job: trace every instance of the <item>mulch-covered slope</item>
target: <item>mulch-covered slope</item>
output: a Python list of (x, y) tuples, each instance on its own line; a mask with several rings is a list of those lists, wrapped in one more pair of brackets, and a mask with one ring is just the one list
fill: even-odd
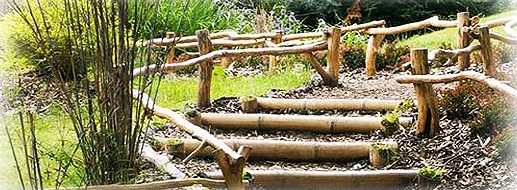
[[(415, 136), (414, 129), (399, 130), (395, 135), (387, 136), (378, 131), (367, 134), (350, 133), (338, 134), (329, 134), (306, 132), (285, 131), (227, 130), (208, 129), (219, 138), (248, 139), (269, 139), (295, 141), (319, 141), (328, 142), (361, 141), (394, 140), (398, 143), (400, 150), (400, 156), (398, 160), (384, 169), (399, 169), (420, 168), (424, 166), (431, 166), (443, 168), (448, 170), (437, 189), (499, 189), (504, 187), (509, 188), (515, 179), (515, 164), (509, 159), (501, 156), (492, 137), (480, 136), (469, 127), (469, 122), (458, 119), (452, 120), (442, 116), (440, 126), (442, 130), (438, 135), (432, 138), (420, 138)], [(277, 98), (360, 98), (399, 99), (414, 98), (413, 85), (402, 85), (392, 80), (395, 75), (383, 72), (372, 78), (366, 78), (363, 70), (357, 70), (353, 72), (342, 73), (339, 87), (327, 87), (320, 84), (320, 80), (316, 77), (308, 85), (295, 89), (286, 91), (274, 90), (263, 96)], [(339, 163), (299, 163), (277, 162), (249, 162), (246, 169), (319, 170), (343, 171), (348, 170), (374, 170), (367, 160), (356, 161)], [(263, 110), (259, 113), (326, 115), (354, 116), (365, 115), (381, 116), (385, 113), (373, 112), (367, 112), (320, 111), (316, 112), (306, 111), (280, 110)], [(219, 169), (213, 160), (194, 159), (189, 164), (177, 166), (193, 178), (207, 171), (213, 171)], [(241, 113), (238, 97), (230, 97), (214, 100), (211, 107), (201, 111), (205, 112), (236, 113)], [(189, 136), (169, 126), (162, 130), (155, 130), (153, 134), (165, 137), (187, 137)], [(453, 73), (458, 71), (452, 68), (435, 71), (437, 73)], [(416, 116), (416, 110), (410, 113), (406, 113), (406, 116)], [(435, 88), (444, 88), (450, 85), (435, 85)], [(179, 163), (180, 159), (174, 158)]]

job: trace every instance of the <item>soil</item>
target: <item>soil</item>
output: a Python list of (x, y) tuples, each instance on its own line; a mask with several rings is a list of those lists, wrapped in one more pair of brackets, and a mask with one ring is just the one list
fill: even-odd
[[(493, 136), (480, 134), (474, 131), (469, 120), (455, 119), (451, 120), (446, 117), (442, 117), (440, 122), (441, 132), (433, 138), (421, 138), (416, 136), (413, 128), (401, 130), (390, 136), (385, 135), (381, 132), (328, 134), (308, 132), (282, 131), (232, 130), (219, 130), (203, 126), (218, 138), (247, 139), (270, 139), (292, 141), (312, 141), (333, 142), (393, 140), (397, 142), (400, 150), (398, 160), (382, 169), (416, 169), (426, 166), (431, 166), (445, 169), (446, 172), (436, 189), (513, 189), (516, 176), (516, 165), (513, 158), (515, 153), (502, 152)], [(351, 72), (341, 72), (339, 87), (327, 87), (321, 84), (321, 80), (316, 76), (307, 85), (293, 90), (283, 91), (273, 89), (263, 97), (282, 98), (366, 98), (389, 99), (405, 99), (414, 97), (413, 85), (400, 85), (392, 79), (397, 75), (408, 75), (408, 71), (395, 74), (383, 71), (374, 77), (366, 77), (363, 70), (359, 69)], [(264, 161), (260, 162), (249, 162), (245, 169), (320, 170), (324, 171), (375, 170), (367, 160), (341, 162), (339, 163), (330, 162), (320, 163), (311, 163), (301, 162), (297, 163)], [(258, 113), (310, 115), (321, 115), (354, 116), (364, 115), (381, 116), (386, 113), (378, 112), (344, 111), (335, 110), (331, 111), (261, 110)], [(219, 170), (217, 164), (212, 159), (195, 159), (186, 165), (178, 164), (178, 168), (191, 177), (203, 177), (203, 172)], [(211, 107), (199, 111), (206, 112), (229, 113), (241, 113), (238, 97), (225, 97), (213, 101)], [(165, 137), (191, 137), (168, 124), (164, 129), (156, 129), (152, 131), (153, 135)], [(506, 74), (512, 74), (513, 63), (499, 65), (499, 70)], [(431, 71), (436, 74), (455, 73), (460, 72), (452, 67)], [(456, 83), (435, 85), (435, 89), (449, 87)], [(416, 117), (416, 109), (415, 108), (403, 115)], [(181, 158), (172, 158), (176, 163), (180, 163)], [(416, 183), (407, 189), (418, 188)], [(472, 70), (480, 70), (479, 66), (474, 66)]]

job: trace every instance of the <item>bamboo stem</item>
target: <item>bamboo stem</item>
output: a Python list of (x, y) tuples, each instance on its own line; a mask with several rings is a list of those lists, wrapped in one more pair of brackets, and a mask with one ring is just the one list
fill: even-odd
[(297, 110), (342, 110), (353, 111), (357, 110), (368, 111), (387, 111), (395, 109), (402, 101), (398, 100), (389, 100), (367, 99), (289, 99), (267, 98), (257, 97), (256, 99), (258, 106), (263, 109), (270, 110), (284, 110), (288, 109)]
[[(267, 160), (270, 161), (285, 161), (302, 162), (311, 161), (315, 162), (330, 161), (344, 162), (350, 160), (365, 159), (369, 158), (371, 150), (371, 146), (377, 143), (365, 142), (322, 142), (267, 140), (233, 139), (226, 139), (222, 141), (235, 149), (242, 146), (249, 147), (253, 150), (249, 155), (249, 159), (259, 161)], [(183, 156), (191, 154), (197, 150), (201, 143), (199, 141), (192, 139), (181, 139), (182, 145), (177, 151), (171, 153), (179, 156)], [(197, 153), (196, 156), (203, 157), (210, 157), (214, 149), (210, 147), (206, 147)], [(387, 142), (379, 142), (379, 143), (394, 147), (394, 150), (398, 148), (395, 142), (385, 141)], [(165, 143), (170, 139), (156, 139)]]
[(333, 80), (338, 81), (339, 77), (339, 68), (341, 64), (340, 63), (341, 60), (339, 56), (339, 48), (340, 44), (341, 30), (336, 27), (332, 27), (328, 29), (328, 39), (327, 37), (328, 43), (328, 50), (327, 54), (328, 72), (330, 76), (331, 76)]
[(479, 35), (480, 33), (479, 40), (481, 48), (481, 54), (483, 63), (483, 67), (486, 75), (494, 77), (496, 73), (496, 67), (493, 60), (492, 52), (489, 33), (489, 28), (486, 26), (483, 26), (479, 27)]
[[(210, 106), (210, 93), (212, 73), (213, 66), (210, 62), (211, 60), (203, 62), (199, 64), (199, 74), (198, 93), (197, 106), (200, 108), (205, 108)], [(212, 47), (210, 42), (208, 30), (201, 30), (196, 32), (198, 37), (198, 48), (201, 55), (207, 54), (211, 51)]]
[[(201, 123), (215, 128), (226, 129), (243, 129), (266, 130), (285, 130), (310, 131), (331, 133), (352, 132), (370, 132), (376, 130), (381, 130), (385, 128), (382, 124), (383, 117), (371, 117), (367, 116), (363, 117), (345, 117), (323, 116), (299, 115), (285, 115), (263, 114), (229, 114), (207, 113), (201, 113), (200, 115)], [(412, 125), (412, 118), (400, 118), (401, 125), (406, 127)]]
[[(268, 189), (341, 189), (345, 188), (350, 189), (360, 189), (364, 190), (369, 189), (402, 189), (416, 180), (418, 176), (418, 170), (380, 170), (358, 171), (302, 171), (280, 170), (250, 170), (249, 173), (255, 178), (250, 186), (261, 187)], [(205, 174), (210, 178), (215, 179), (222, 179), (222, 176), (220, 172), (209, 172)]]
[[(463, 28), (466, 27), (470, 26), (469, 21), (469, 13), (467, 12), (462, 12), (457, 14), (457, 21), (458, 35), (458, 39), (457, 44), (458, 48), (465, 48), (470, 45), (470, 41), (468, 31)], [(470, 55), (468, 54), (460, 54), (462, 55), (458, 55), (458, 67), (460, 70), (464, 70), (464, 69), (469, 67), (470, 63)]]

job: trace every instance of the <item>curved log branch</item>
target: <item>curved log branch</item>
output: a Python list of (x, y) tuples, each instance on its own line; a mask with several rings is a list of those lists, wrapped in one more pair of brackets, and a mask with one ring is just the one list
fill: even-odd
[(242, 156), (238, 154), (232, 149), (223, 142), (215, 137), (207, 131), (191, 123), (181, 115), (171, 110), (160, 107), (155, 105), (151, 98), (146, 94), (137, 90), (133, 90), (133, 98), (140, 98), (144, 105), (146, 105), (145, 109), (149, 111), (155, 115), (159, 117), (166, 118), (170, 120), (180, 128), (188, 133), (195, 138), (200, 140), (204, 140), (210, 145), (216, 149), (220, 149), (221, 150), (235, 161), (242, 159)]
[[(214, 39), (216, 40), (211, 40), (212, 46), (221, 46), (228, 47), (245, 46), (249, 46), (262, 44), (266, 43), (264, 39), (252, 40), (238, 40), (218, 39)], [(183, 43), (177, 44), (174, 46), (177, 48), (197, 48), (198, 46), (198, 42), (191, 42), (187, 43)]]
[(468, 54), (481, 49), (481, 47), (478, 43), (478, 45), (472, 45), (462, 49), (448, 50), (440, 49), (434, 50), (429, 53), (429, 60), (432, 61), (440, 57), (445, 57), (450, 59), (458, 56), (462, 54)]
[(449, 21), (441, 20), (436, 16), (435, 16), (425, 20), (398, 26), (386, 28), (373, 28), (367, 29), (365, 33), (375, 35), (375, 34), (380, 35), (389, 35), (401, 33), (410, 31), (414, 30), (423, 29), (429, 27), (438, 27), (442, 28), (451, 27), (456, 27), (457, 23), (456, 21)]
[[(383, 19), (379, 21), (374, 21), (366, 23), (353, 25), (349, 26), (341, 27), (341, 33), (345, 33), (346, 32), (364, 30), (370, 28), (382, 26), (386, 23)], [(314, 32), (302, 33), (285, 35), (282, 40), (285, 41), (295, 40), (299, 39), (308, 38), (316, 38), (321, 37), (325, 35), (323, 31), (319, 32)]]
[(194, 65), (217, 58), (221, 57), (232, 56), (239, 56), (262, 55), (278, 55), (300, 53), (310, 52), (315, 51), (322, 50), (327, 48), (327, 44), (324, 40), (316, 43), (305, 45), (290, 47), (283, 47), (261, 48), (240, 49), (236, 50), (222, 50), (214, 51), (196, 58), (191, 59), (183, 62), (171, 64), (167, 64), (157, 65), (155, 64), (146, 66), (139, 68), (133, 69), (133, 75), (137, 76), (150, 73), (151, 72), (156, 72), (160, 70), (170, 71), (176, 68), (180, 68)]
[(457, 74), (435, 75), (418, 75), (400, 76), (395, 78), (396, 81), (400, 83), (447, 83), (464, 80), (470, 79), (484, 84), (495, 90), (499, 91), (504, 94), (512, 98), (517, 100), (517, 89), (514, 88), (496, 79), (489, 77), (477, 72), (471, 71), (465, 71)]
[(504, 29), (507, 34), (513, 37), (517, 37), (517, 32), (512, 28), (515, 27), (517, 24), (517, 17), (513, 18), (512, 19), (512, 20), (506, 23)]
[(517, 17), (503, 17), (505, 18), (501, 18), (485, 22), (479, 25), (484, 25), (490, 27), (488, 28), (492, 28), (502, 26), (508, 23), (509, 21), (517, 19)]
[(496, 40), (498, 40), (507, 44), (516, 45), (517, 45), (517, 38), (513, 38), (507, 37), (503, 35), (502, 35), (494, 32), (490, 32), (489, 36), (491, 37), (489, 38), (492, 38)]

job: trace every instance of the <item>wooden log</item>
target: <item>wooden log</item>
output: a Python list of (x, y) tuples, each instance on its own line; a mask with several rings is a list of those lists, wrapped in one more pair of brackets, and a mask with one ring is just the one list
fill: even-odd
[(479, 35), (479, 40), (481, 48), (481, 54), (483, 63), (483, 67), (486, 75), (494, 77), (496, 73), (496, 67), (494, 63), (492, 52), (491, 43), (490, 44), (489, 28), (486, 26), (481, 26), (480, 28), (479, 26), (479, 31), (480, 37)]
[[(237, 40), (219, 39), (214, 39), (216, 40), (211, 40), (212, 46), (232, 47), (236, 47), (253, 46), (260, 45), (265, 43), (265, 39), (251, 40)], [(198, 42), (190, 42), (188, 43), (184, 43), (176, 44), (175, 48), (194, 48), (198, 47)]]
[[(465, 48), (469, 46), (470, 45), (470, 41), (468, 31), (463, 27), (468, 27), (470, 26), (469, 21), (470, 17), (468, 12), (462, 12), (457, 14), (457, 20), (458, 36), (457, 47), (461, 49), (461, 48)], [(464, 69), (469, 67), (470, 63), (470, 55), (468, 54), (462, 54), (458, 56), (458, 67), (460, 70), (464, 70)]]
[(256, 113), (258, 108), (257, 102), (257, 98), (253, 96), (244, 96), (240, 98), (241, 109), (242, 109), (244, 113)]
[[(209, 60), (199, 64), (199, 74), (198, 93), (197, 106), (200, 108), (205, 108), (210, 106), (210, 96), (211, 82), (213, 66)], [(210, 42), (208, 30), (201, 30), (196, 32), (198, 37), (198, 48), (201, 55), (208, 54), (211, 50), (211, 42)]]
[(513, 29), (516, 25), (517, 27), (517, 17), (513, 17), (512, 19), (507, 22), (504, 26), (504, 30), (508, 35), (513, 37), (517, 37), (517, 32)]
[(481, 49), (481, 45), (477, 44), (475, 45), (471, 45), (465, 48), (452, 50), (448, 50), (440, 49), (434, 50), (429, 53), (429, 58), (428, 56), (429, 61), (432, 61), (440, 57), (445, 57), (451, 59), (452, 59), (462, 54), (469, 54), (473, 52)]
[[(330, 190), (339, 189), (359, 189), (363, 190), (380, 189), (403, 189), (415, 181), (418, 176), (418, 170), (379, 170), (357, 171), (303, 171), (281, 170), (250, 170), (248, 171), (253, 177), (253, 181), (249, 186), (256, 187), (260, 187), (268, 189), (326, 189)], [(214, 179), (222, 179), (222, 176), (220, 172), (207, 172), (206, 177)]]
[[(249, 155), (249, 160), (262, 161), (269, 161), (314, 162), (334, 161), (339, 162), (344, 162), (352, 160), (365, 159), (369, 159), (371, 147), (374, 144), (384, 144), (398, 150), (397, 144), (391, 141), (379, 142), (337, 142), (293, 141), (271, 140), (229, 139), (225, 139), (224, 141), (227, 145), (236, 149), (242, 146), (250, 147), (253, 151)], [(182, 143), (181, 147), (178, 151), (170, 153), (178, 156), (183, 157), (192, 153), (195, 149), (199, 147), (201, 143), (197, 140), (191, 139), (179, 139)], [(211, 157), (214, 149), (210, 147), (206, 147), (196, 155), (202, 157)], [(157, 139), (159, 141), (165, 143), (171, 139)]]
[(174, 164), (170, 162), (169, 157), (166, 155), (162, 155), (155, 151), (150, 145), (146, 144), (144, 144), (142, 148), (142, 150), (141, 154), (144, 159), (152, 163), (159, 169), (163, 171), (172, 177), (176, 179), (185, 178), (187, 174), (185, 174), (178, 169)]
[(246, 185), (243, 179), (243, 172), (245, 164), (250, 154), (251, 148), (246, 146), (239, 146), (237, 153), (243, 157), (243, 159), (239, 159), (236, 163), (232, 163), (231, 158), (220, 149), (215, 151), (215, 156), (218, 164), (223, 174), (226, 185), (229, 190), (242, 190), (246, 189)]
[(193, 178), (177, 179), (161, 181), (147, 183), (141, 184), (122, 184), (102, 185), (81, 187), (69, 188), (58, 188), (65, 190), (142, 190), (165, 189), (172, 189), (191, 186), (196, 185), (201, 185), (208, 188), (222, 188), (226, 187), (225, 181), (222, 179), (222, 175), (220, 179)]
[(311, 44), (292, 47), (284, 47), (262, 48), (245, 49), (229, 50), (220, 50), (211, 52), (205, 55), (200, 56), (186, 61), (173, 64), (163, 64), (159, 66), (155, 64), (150, 65), (137, 68), (133, 70), (133, 75), (137, 76), (150, 73), (159, 71), (161, 70), (166, 71), (170, 71), (176, 68), (181, 68), (199, 64), (203, 62), (213, 60), (213, 59), (225, 56), (242, 56), (265, 55), (278, 55), (293, 54), (297, 54), (322, 50), (327, 48), (327, 44), (325, 41), (322, 41)]
[(439, 27), (441, 28), (454, 27), (457, 25), (457, 21), (445, 21), (441, 20), (436, 16), (435, 16), (425, 20), (417, 22), (402, 25), (394, 27), (384, 28), (383, 27), (379, 28), (370, 28), (365, 31), (365, 33), (372, 35), (392, 35), (410, 31), (427, 28), (430, 27)]
[(390, 162), (394, 160), (398, 153), (398, 147), (396, 143), (371, 143), (370, 146), (369, 153), (369, 157), (370, 163), (373, 167), (380, 168), (389, 164), (390, 164)]
[[(274, 55), (270, 55), (269, 58), (269, 72), (273, 72), (277, 70), (279, 66), (278, 64), (279, 58), (279, 57)], [(279, 30), (277, 31), (275, 31), (276, 36), (272, 38), (271, 41), (274, 44), (278, 44), (282, 42), (283, 31)]]
[(489, 36), (491, 37), (489, 38), (495, 39), (499, 41), (503, 42), (507, 44), (513, 45), (517, 45), (517, 38), (512, 38), (504, 36), (500, 34), (498, 34), (494, 32), (490, 32)]
[(513, 99), (517, 100), (517, 90), (514, 88), (496, 79), (483, 75), (483, 74), (471, 71), (464, 71), (458, 74), (434, 75), (407, 76), (400, 76), (394, 79), (400, 83), (446, 83), (458, 81), (466, 80), (470, 79), (484, 84), (488, 86), (493, 89), (498, 91)]
[(330, 76), (331, 76), (333, 80), (338, 81), (339, 77), (339, 71), (341, 60), (339, 56), (340, 39), (341, 35), (341, 31), (339, 28), (335, 27), (330, 27), (327, 32), (328, 34), (327, 38), (328, 42), (327, 62), (328, 66), (328, 72)]
[(390, 100), (368, 99), (289, 99), (267, 98), (257, 97), (256, 100), (259, 108), (269, 110), (284, 110), (288, 109), (297, 110), (335, 110), (358, 111), (356, 110), (365, 111), (387, 111), (395, 109), (402, 101), (398, 100)]
[[(332, 133), (351, 132), (369, 132), (377, 130), (381, 130), (385, 127), (382, 124), (382, 117), (343, 117), (323, 116), (301, 115), (285, 115), (263, 114), (230, 114), (208, 113), (201, 113), (199, 116), (202, 124), (215, 128), (224, 129), (242, 129), (265, 130), (285, 130), (308, 131)], [(403, 118), (400, 118), (401, 125), (406, 127), (412, 125), (412, 118)]]
[(310, 61), (309, 62), (309, 63), (316, 71), (322, 78), (322, 81), (323, 79), (325, 85), (332, 86), (337, 86), (338, 84), (338, 82), (333, 76), (329, 75), (321, 65), (320, 63), (314, 55), (313, 53), (305, 53), (301, 55), (303, 56)]
[[(439, 127), (439, 120), (438, 111), (435, 94), (432, 88), (431, 84), (414, 84), (418, 103), (417, 108), (418, 108), (417, 127), (416, 131), (417, 135), (430, 137), (434, 136), (437, 131)], [(412, 49), (411, 51), (412, 73), (415, 75), (424, 75), (429, 74), (430, 68), (428, 64), (427, 49)]]
[[(166, 38), (168, 37), (162, 38), (157, 38), (146, 41), (143, 43), (141, 43), (142, 46), (146, 46), (151, 44), (157, 46), (165, 46), (173, 43), (180, 44), (184, 43), (197, 42), (197, 35), (193, 35), (195, 36), (177, 36), (174, 38)], [(232, 35), (235, 35), (236, 33), (232, 31), (223, 31), (221, 32), (213, 33), (209, 35), (210, 39), (215, 39), (226, 38)]]
[[(174, 62), (175, 56), (175, 49), (174, 47), (170, 47), (168, 53), (167, 58), (167, 62), (165, 63), (169, 64), (172, 64)], [(175, 33), (173, 32), (167, 32), (166, 34), (166, 38), (169, 39), (174, 39), (175, 37)]]
[[(223, 56), (222, 58), (221, 56), (221, 64), (222, 68), (226, 68), (225, 69), (229, 67), (230, 66), (232, 62), (232, 58), (227, 56)], [(230, 49), (227, 47), (222, 48), (225, 50), (226, 50)]]
[(220, 149), (228, 155), (235, 161), (243, 158), (229, 147), (223, 142), (212, 135), (207, 131), (191, 123), (182, 115), (171, 110), (160, 107), (154, 104), (153, 100), (146, 94), (137, 90), (132, 90), (133, 98), (141, 101), (145, 107), (146, 110), (156, 116), (163, 118), (168, 119), (179, 128), (188, 133), (194, 138), (201, 140), (205, 140), (208, 144), (216, 149)]
[[(383, 20), (379, 20), (381, 21), (374, 21), (366, 23), (360, 24), (356, 24), (354, 25), (341, 27), (341, 33), (344, 33), (354, 31), (358, 31), (365, 30), (369, 28), (377, 27), (385, 25), (385, 21)], [(308, 32), (308, 33), (288, 34), (283, 37), (283, 41), (288, 41), (300, 39), (311, 38), (316, 38), (325, 36), (324, 32)]]
[(481, 24), (482, 25), (489, 26), (487, 27), (492, 28), (502, 26), (513, 20), (516, 20), (517, 18), (516, 16), (511, 16), (509, 17), (504, 17), (488, 21)]
[(380, 48), (385, 35), (371, 35), (368, 41), (368, 46), (367, 46), (365, 62), (366, 62), (366, 75), (369, 76), (374, 76), (376, 73), (376, 57), (378, 52)]

